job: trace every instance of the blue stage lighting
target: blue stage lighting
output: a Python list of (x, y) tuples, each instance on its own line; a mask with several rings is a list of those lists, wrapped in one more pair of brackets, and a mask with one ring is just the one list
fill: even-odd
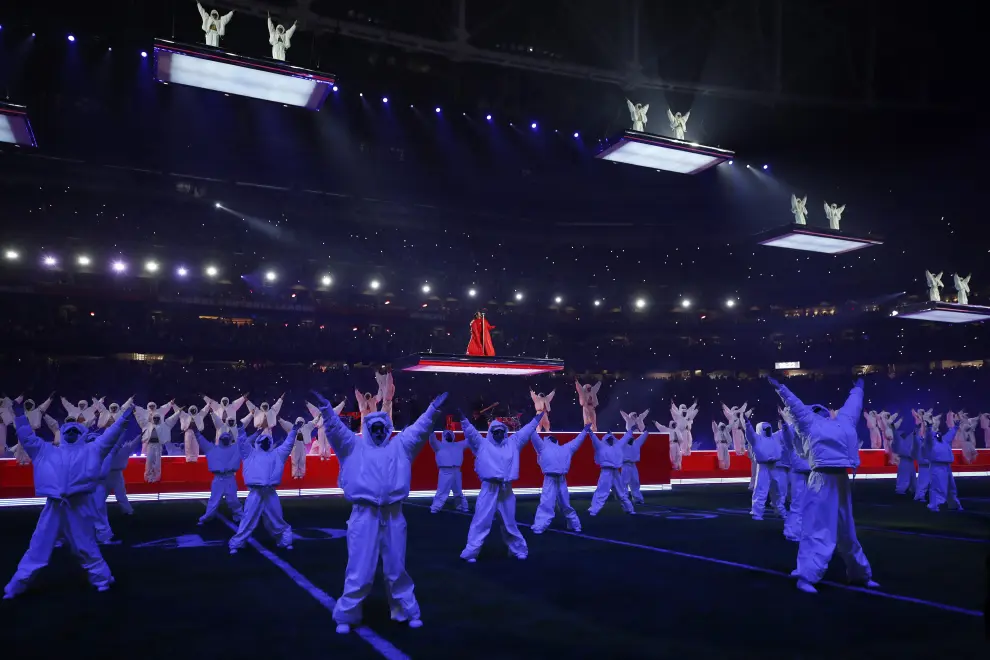
[(769, 169), (768, 168), (768, 165), (766, 164), (764, 164), (762, 169), (765, 170)]
[(332, 91), (336, 92), (338, 91), (338, 87), (335, 85), (334, 87), (333, 85)]
[(387, 97), (383, 97), (382, 102), (386, 104), (388, 103), (388, 99)]
[(487, 116), (486, 114), (486, 120), (491, 121), (492, 119), (492, 115), (488, 114)]
[(439, 113), (441, 112), (441, 108), (440, 107), (436, 107), (435, 109), (435, 113)]
[(579, 133), (577, 132), (576, 131), (573, 135), (574, 138), (579, 138)]
[(535, 122), (531, 123), (531, 129), (535, 129), (534, 130), (537, 128), (537, 124), (538, 123)]
[(141, 51), (141, 53), (140, 53), (142, 58), (146, 58), (147, 56), (147, 52), (145, 51)]
[(73, 42), (75, 41), (75, 38), (72, 34), (68, 35), (68, 41)]

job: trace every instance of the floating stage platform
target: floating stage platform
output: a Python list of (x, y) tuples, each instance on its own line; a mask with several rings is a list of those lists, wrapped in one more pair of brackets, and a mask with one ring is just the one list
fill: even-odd
[(609, 140), (607, 144), (595, 157), (599, 159), (670, 172), (694, 175), (735, 157), (731, 151), (690, 142), (631, 130), (627, 130)]
[(990, 307), (984, 306), (929, 301), (921, 303), (912, 304), (899, 307), (891, 311), (890, 315), (894, 317), (943, 323), (967, 323), (984, 321), (990, 319)]
[(534, 358), (511, 356), (494, 356), (488, 357), (464, 355), (424, 353), (418, 353), (400, 359), (394, 363), (394, 369), (404, 371), (444, 373), (459, 373), (485, 375), (529, 376), (564, 370), (564, 360), (544, 358)]
[(846, 232), (791, 223), (765, 232), (758, 237), (758, 244), (766, 246), (829, 254), (841, 254), (869, 247), (882, 245), (883, 241), (877, 238)]
[(154, 76), (161, 83), (183, 85), (314, 110), (320, 109), (335, 83), (335, 76), (294, 66), (281, 61), (246, 57), (203, 45), (182, 44), (156, 38), (154, 49)]
[(28, 117), (27, 108), (23, 106), (0, 102), (0, 143), (6, 143), (18, 146), (37, 147), (37, 143)]

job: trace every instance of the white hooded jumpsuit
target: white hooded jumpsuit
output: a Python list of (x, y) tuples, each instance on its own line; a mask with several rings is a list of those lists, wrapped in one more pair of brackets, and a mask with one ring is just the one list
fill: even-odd
[(109, 471), (103, 481), (104, 499), (112, 493), (124, 514), (128, 515), (133, 514), (133, 508), (128, 500), (123, 473), (127, 466), (131, 455), (140, 448), (141, 436), (137, 436), (122, 445), (115, 446), (110, 455)]
[(215, 10), (207, 13), (200, 3), (197, 2), (197, 6), (202, 19), (202, 29), (205, 34), (205, 41), (208, 46), (215, 47), (220, 47), (220, 38), (225, 36), (225, 28), (233, 16), (233, 10), (222, 16)]
[(930, 486), (930, 454), (931, 446), (928, 440), (930, 434), (927, 426), (920, 432), (915, 434), (913, 445), (913, 450), (918, 466), (917, 488), (913, 499), (916, 501), (925, 501), (927, 497)]
[[(476, 561), (485, 540), (489, 534), (497, 510), (502, 520), (502, 536), (511, 556), (521, 559), (528, 557), (528, 546), (518, 528), (515, 514), (516, 502), (511, 483), (519, 477), (519, 453), (530, 439), (543, 418), (543, 413), (538, 413), (533, 419), (517, 432), (510, 436), (507, 428), (502, 422), (494, 421), (490, 424), (487, 436), (482, 436), (466, 417), (462, 419), (461, 424), (468, 444), (475, 456), (474, 467), (482, 485), (475, 506), (475, 512), (470, 525), (466, 545), (459, 557), (470, 562)], [(494, 440), (493, 431), (498, 430), (505, 434), (501, 443)]]
[(438, 440), (435, 434), (430, 435), (429, 440), (431, 447), (434, 451), (439, 474), (437, 491), (431, 505), (431, 511), (435, 513), (442, 509), (451, 491), (458, 501), (457, 510), (465, 512), (469, 510), (468, 502), (462, 491), (462, 468), (464, 451), (467, 446), (467, 440), (454, 441), (453, 433), (449, 431), (444, 431), (442, 440)]
[[(780, 440), (771, 433), (770, 425), (765, 422), (759, 422), (755, 431), (750, 421), (746, 420), (747, 441), (752, 449), (753, 458), (756, 464), (756, 473), (752, 499), (751, 517), (755, 520), (763, 520), (765, 506), (770, 493), (771, 482), (777, 482), (779, 477), (775, 478), (775, 473), (776, 466), (782, 455), (782, 448)], [(776, 491), (774, 505), (781, 517), (785, 517), (784, 497), (786, 496), (786, 484), (782, 495), (779, 486)]]
[(201, 449), (206, 456), (208, 469), (213, 475), (210, 496), (205, 514), (198, 520), (200, 525), (213, 519), (218, 512), (221, 502), (225, 500), (236, 522), (240, 522), (243, 513), (243, 509), (237, 495), (236, 471), (241, 467), (241, 450), (230, 431), (225, 431), (216, 443), (210, 442), (201, 434), (197, 434), (197, 440)]
[(124, 425), (131, 415), (125, 414), (93, 442), (84, 442), (86, 429), (78, 423), (66, 424), (62, 427), (63, 441), (68, 434), (77, 433), (75, 442), (64, 441), (58, 446), (44, 441), (33, 432), (26, 417), (20, 416), (14, 420), (19, 441), (32, 459), (36, 496), (47, 498), (27, 551), (21, 560), (15, 574), (4, 590), (5, 597), (11, 598), (23, 592), (36, 572), (46, 566), (57, 541), (61, 535), (66, 538), (73, 553), (87, 572), (91, 583), (103, 592), (112, 582), (111, 573), (97, 546), (94, 523), (93, 495), (103, 462), (117, 441)]
[(928, 508), (933, 511), (938, 511), (941, 505), (947, 503), (949, 509), (963, 510), (958, 497), (952, 467), (954, 456), (951, 446), (959, 430), (958, 421), (955, 426), (948, 430), (945, 434), (929, 432), (928, 444), (930, 448), (930, 487)]
[(190, 406), (189, 411), (180, 411), (180, 429), (183, 434), (183, 448), (186, 462), (197, 462), (200, 454), (200, 448), (197, 443), (197, 436), (203, 432), (205, 417), (208, 412), (207, 408), (200, 410), (195, 406)]
[[(333, 618), (339, 624), (354, 625), (362, 620), (362, 603), (371, 591), (380, 557), (392, 619), (398, 621), (419, 621), (420, 609), (414, 594), (414, 583), (405, 568), (407, 526), (402, 509), (402, 503), (410, 493), (412, 463), (432, 432), (437, 409), (431, 404), (415, 422), (392, 438), (393, 426), (387, 413), (371, 412), (365, 415), (363, 433), (359, 436), (350, 431), (331, 408), (322, 408), (322, 415), (326, 422), (327, 437), (340, 462), (339, 485), (346, 499), (352, 503), (352, 511), (347, 523), (348, 562), (346, 567), (343, 592), (334, 607)], [(370, 433), (371, 426), (377, 423), (384, 424), (386, 440), (380, 445), (376, 444)]]
[(142, 452), (146, 455), (145, 478), (146, 483), (155, 483), (161, 480), (161, 460), (165, 445), (171, 442), (171, 433), (173, 428), (179, 420), (181, 411), (178, 410), (169, 417), (165, 417), (163, 411), (167, 408), (150, 412), (144, 422), (137, 413), (139, 423), (142, 428)]
[(802, 509), (807, 490), (807, 485), (810, 469), (806, 455), (802, 454), (804, 447), (797, 439), (793, 425), (785, 423), (781, 433), (783, 444), (782, 452), (787, 455), (790, 463), (789, 480), (790, 504), (785, 518), (784, 533), (785, 538), (794, 542), (800, 542), (802, 523)]
[(543, 438), (537, 433), (533, 433), (531, 439), (538, 454), (538, 463), (544, 475), (544, 480), (539, 504), (535, 515), (532, 531), (537, 534), (543, 533), (553, 520), (558, 504), (566, 520), (567, 528), (576, 532), (581, 532), (581, 523), (575, 509), (571, 506), (566, 478), (573, 456), (590, 434), (590, 429), (586, 428), (573, 440), (562, 445), (551, 437)]
[[(306, 464), (307, 448), (312, 440), (313, 430), (316, 426), (316, 420), (305, 422), (304, 418), (298, 417), (295, 424), (298, 429), (293, 437), (287, 436), (285, 441), (294, 443), (290, 453), (291, 471), (291, 477), (297, 480), (304, 479), (306, 472)], [(282, 419), (278, 422), (287, 434), (291, 433), (294, 425), (286, 420)]]
[[(811, 468), (802, 513), (802, 528), (796, 568), (791, 575), (813, 585), (822, 579), (834, 552), (838, 551), (845, 564), (848, 578), (855, 583), (869, 583), (872, 577), (871, 567), (857, 538), (853, 516), (851, 490), (847, 470), (856, 468), (860, 465), (859, 444), (856, 428), (863, 406), (863, 388), (858, 384), (853, 387), (847, 400), (834, 418), (822, 416), (801, 401), (785, 385), (779, 385), (778, 393), (791, 412), (799, 442), (803, 444)], [(828, 414), (827, 409), (818, 405), (816, 409)]]
[(630, 442), (623, 446), (623, 464), (621, 474), (624, 491), (628, 491), (633, 502), (641, 504), (645, 501), (641, 492), (641, 486), (638, 468), (642, 446), (648, 438), (648, 433), (644, 430), (640, 435)]
[(607, 500), (611, 492), (615, 492), (623, 509), (628, 513), (634, 514), (635, 510), (624, 488), (620, 471), (623, 464), (623, 449), (632, 439), (633, 432), (628, 430), (624, 436), (618, 440), (609, 432), (601, 440), (595, 435), (591, 436), (595, 451), (595, 462), (601, 469), (596, 489), (593, 495), (589, 511), (590, 516), (596, 516)]
[(601, 381), (597, 382), (593, 385), (581, 385), (576, 379), (575, 382), (580, 405), (582, 409), (583, 422), (586, 426), (590, 424), (592, 432), (598, 432), (597, 423), (596, 410), (599, 404), (597, 394), (601, 386)]
[(272, 47), (272, 58), (279, 61), (285, 61), (286, 57), (286, 52), (291, 46), (291, 38), (295, 31), (296, 27), (295, 23), (287, 30), (280, 24), (276, 27), (270, 17), (268, 19), (268, 28), (270, 37), (269, 42)]
[[(238, 529), (228, 544), (232, 554), (242, 547), (262, 519), (267, 530), (277, 541), (277, 546), (292, 549), (293, 530), (284, 520), (280, 501), (275, 488), (281, 484), (285, 465), (294, 443), (288, 440), (275, 447), (272, 438), (261, 432), (249, 439), (242, 430), (237, 441), (243, 464), (243, 478), (249, 492)], [(262, 446), (265, 442), (269, 443), (267, 450)]]
[(917, 475), (915, 469), (914, 455), (915, 433), (903, 434), (894, 429), (895, 437), (893, 443), (893, 451), (899, 458), (895, 490), (896, 494), (904, 494), (917, 491)]
[(246, 400), (246, 396), (242, 396), (231, 403), (227, 397), (222, 397), (220, 401), (215, 401), (208, 397), (204, 397), (207, 406), (210, 410), (216, 431), (216, 439), (219, 440), (221, 434), (227, 429), (232, 433), (236, 434), (237, 418), (237, 414), (239, 410), (244, 404)]

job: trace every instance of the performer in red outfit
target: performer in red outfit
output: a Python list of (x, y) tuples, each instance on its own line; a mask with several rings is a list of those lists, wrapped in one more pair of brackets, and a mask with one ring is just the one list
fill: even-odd
[(476, 312), (474, 319), (470, 325), (470, 339), (467, 351), (467, 355), (478, 356), (494, 356), (495, 354), (490, 334), (490, 330), (496, 328), (486, 320), (481, 312)]

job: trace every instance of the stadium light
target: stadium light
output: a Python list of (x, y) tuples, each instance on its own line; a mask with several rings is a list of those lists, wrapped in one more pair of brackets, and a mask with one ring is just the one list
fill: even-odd
[(43, 258), (43, 264), (48, 267), (53, 267), (57, 265), (57, 260), (54, 256), (48, 255)]
[(19, 253), (15, 250), (6, 250), (4, 255), (7, 260), (13, 261), (19, 259)]
[(683, 299), (681, 302), (682, 307), (687, 308), (691, 307), (691, 301), (688, 299)]
[(559, 305), (562, 304), (563, 300), (564, 299), (560, 296), (556, 296), (554, 300), (555, 304)]
[(324, 275), (321, 280), (322, 285), (325, 286), (329, 286), (332, 284), (332, 280), (331, 276), (327, 275)]
[(600, 306), (602, 301), (597, 299), (593, 301), (593, 305), (596, 307), (598, 307)]
[(177, 268), (176, 273), (179, 277), (185, 277), (188, 275), (188, 271), (186, 267), (181, 266)]
[(431, 290), (431, 288), (429, 284), (424, 284), (421, 288), (422, 293), (425, 294), (429, 294)]
[(159, 270), (159, 266), (157, 262), (153, 261), (148, 261), (145, 265), (145, 269), (147, 272), (154, 273)]
[(645, 299), (641, 298), (637, 298), (635, 302), (635, 306), (637, 309), (641, 309), (645, 308), (646, 304), (646, 303)]
[(81, 255), (77, 257), (77, 265), (85, 267), (91, 265), (91, 258), (85, 255)]
[(277, 274), (273, 271), (268, 271), (265, 275), (265, 280), (269, 282), (274, 282), (277, 278)]
[(522, 301), (524, 296), (523, 295), (521, 292), (516, 292), (514, 297), (516, 301)]
[(127, 270), (127, 266), (125, 262), (117, 260), (112, 263), (112, 270), (116, 273), (122, 273)]
[(213, 266), (208, 266), (205, 270), (206, 275), (211, 278), (218, 276), (218, 269)]
[(727, 307), (732, 308), (735, 306), (736, 302), (735, 300), (730, 298), (725, 303)]
[(477, 294), (477, 293), (476, 289), (472, 288), (467, 291), (469, 297), (474, 298)]
[(373, 290), (378, 290), (380, 287), (380, 282), (377, 280), (372, 280), (370, 283), (370, 288)]

